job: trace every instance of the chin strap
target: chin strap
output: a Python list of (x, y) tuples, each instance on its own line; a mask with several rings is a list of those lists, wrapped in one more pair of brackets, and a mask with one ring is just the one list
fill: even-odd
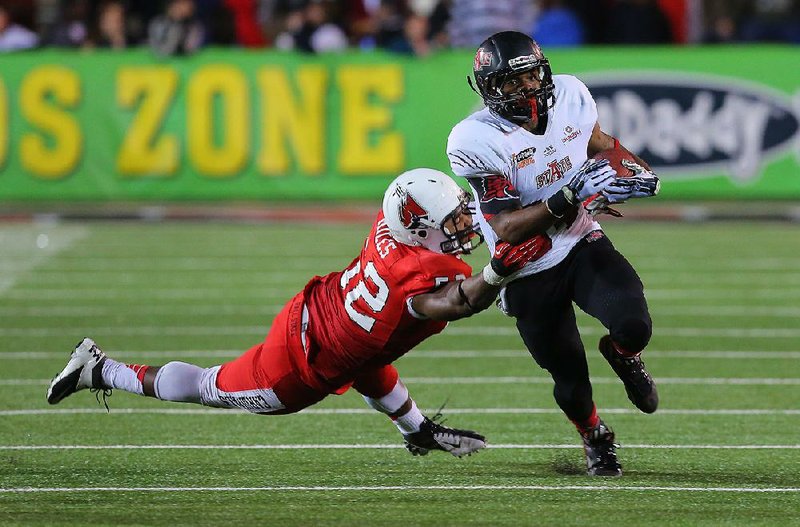
[(472, 90), (474, 92), (478, 95), (483, 99), (483, 97), (475, 87), (473, 83), (471, 75), (470, 77), (468, 74), (466, 78), (469, 86)]

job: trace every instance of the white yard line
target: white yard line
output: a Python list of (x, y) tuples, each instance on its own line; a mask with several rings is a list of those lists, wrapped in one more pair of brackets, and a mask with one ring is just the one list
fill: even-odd
[[(154, 305), (149, 303), (125, 305), (125, 315), (172, 315), (201, 317), (206, 316), (217, 317), (221, 315), (258, 315), (271, 316), (277, 314), (282, 308), (284, 304), (246, 305), (217, 304), (180, 306), (168, 305)], [(712, 317), (779, 318), (800, 318), (800, 308), (791, 306), (759, 306), (737, 305), (715, 306), (676, 306), (652, 307), (650, 312), (656, 316)], [(106, 306), (98, 306), (94, 303), (76, 303), (66, 305), (53, 305), (29, 307), (0, 307), (0, 316), (26, 317), (33, 318), (66, 317), (85, 318), (90, 316), (99, 317), (112, 317), (117, 315)]]
[[(299, 290), (296, 286), (286, 287), (254, 287), (243, 284), (239, 286), (195, 287), (129, 288), (103, 289), (82, 287), (42, 288), (35, 286), (21, 287), (10, 293), (10, 298), (33, 300), (67, 300), (78, 297), (84, 301), (91, 300), (112, 300), (138, 298), (171, 299), (205, 299), (228, 295), (235, 295), (237, 299), (244, 298), (274, 298), (280, 296), (291, 296)], [(722, 286), (718, 288), (698, 287), (676, 288), (646, 288), (645, 293), (648, 299), (715, 299), (720, 300), (737, 299), (741, 301), (747, 299), (795, 299), (800, 297), (800, 287), (748, 288), (733, 288)], [(10, 273), (28, 271), (27, 267)], [(163, 272), (155, 268), (152, 272)], [(229, 272), (225, 268), (218, 272)], [(0, 273), (8, 273), (0, 268)]]
[(663, 316), (714, 316), (718, 317), (725, 316), (732, 316), (753, 318), (754, 317), (800, 317), (800, 308), (793, 306), (768, 306), (748, 305), (684, 306), (667, 305), (669, 306), (651, 307), (651, 314)]
[[(162, 256), (156, 255), (145, 257), (134, 257), (126, 255), (119, 258), (111, 258), (93, 255), (93, 258), (75, 259), (69, 266), (66, 261), (60, 270), (66, 273), (74, 270), (79, 272), (94, 271), (114, 271), (118, 272), (137, 271), (173, 271), (183, 273), (187, 271), (212, 271), (231, 269), (238, 269), (244, 271), (258, 272), (264, 269), (259, 264), (253, 263), (253, 256)], [(348, 263), (352, 258), (342, 255), (341, 257), (333, 256), (292, 256), (291, 263), (293, 269), (318, 269), (326, 261)], [(15, 253), (15, 259), (0, 261), (0, 272), (15, 271), (21, 267)]]
[[(795, 270), (800, 268), (800, 258), (794, 257), (765, 257), (759, 256), (737, 255), (736, 259), (727, 259), (713, 262), (713, 269), (721, 271), (746, 270)], [(658, 257), (646, 256), (638, 257), (628, 254), (627, 258), (632, 261), (637, 268), (678, 272), (684, 269), (676, 268), (676, 257)], [(702, 268), (709, 269), (705, 266), (709, 261), (709, 255), (698, 255), (686, 257), (681, 255), (680, 260)]]
[[(145, 335), (156, 336), (161, 335), (176, 336), (232, 335), (267, 335), (270, 325), (258, 326), (134, 326), (127, 325), (123, 327), (103, 327), (81, 328), (82, 335), (103, 335), (101, 334), (128, 336)], [(64, 336), (64, 328), (0, 328), (0, 336), (15, 337), (47, 337)]]
[(31, 288), (17, 288), (5, 295), (9, 298), (23, 300), (68, 300), (72, 298), (79, 298), (83, 301), (92, 300), (120, 300), (137, 299), (160, 300), (193, 300), (197, 299), (205, 301), (218, 298), (234, 298), (238, 301), (244, 298), (255, 298), (264, 300), (268, 298), (289, 298), (298, 292), (298, 288), (260, 288), (244, 287), (239, 289), (228, 287), (209, 288), (205, 287), (188, 287), (182, 288), (153, 288), (137, 287), (126, 290), (118, 288), (112, 289), (70, 288), (49, 289)]
[(345, 492), (383, 491), (394, 492), (427, 490), (429, 491), (456, 491), (460, 492), (495, 491), (595, 491), (678, 492), (753, 493), (800, 493), (800, 487), (681, 487), (659, 486), (619, 486), (610, 484), (608, 485), (434, 485), (372, 486), (281, 486), (259, 487), (91, 487), (38, 487), (0, 488), (0, 493), (8, 493), (109, 492)]
[[(406, 384), (431, 384), (442, 385), (465, 384), (552, 384), (553, 380), (549, 377), (517, 376), (478, 376), (456, 377), (417, 377), (410, 376), (402, 378)], [(758, 378), (714, 377), (659, 377), (656, 382), (660, 385), (672, 384), (687, 385), (800, 385), (800, 378)], [(49, 384), (50, 379), (11, 379), (0, 379), (0, 386), (36, 386)], [(622, 382), (616, 377), (592, 377), (592, 384), (616, 384)]]
[[(187, 444), (161, 444), (139, 445), (126, 444), (100, 445), (70, 445), (0, 445), (0, 451), (66, 450), (376, 450), (390, 450), (403, 449), (404, 446), (397, 444), (271, 444), (231, 445), (211, 444), (207, 445)], [(800, 444), (788, 445), (740, 445), (694, 444), (683, 445), (671, 444), (660, 445), (652, 444), (625, 444), (621, 447), (628, 449), (675, 450), (800, 450)], [(570, 444), (490, 444), (488, 449), (519, 450), (554, 450), (583, 448), (578, 443)]]
[[(800, 327), (752, 328), (739, 328), (675, 327), (658, 326), (655, 333), (672, 337), (715, 338), (756, 338), (763, 339), (800, 338)], [(517, 328), (504, 326), (465, 326), (448, 328), (444, 332), (449, 335), (470, 336), (518, 336)], [(605, 328), (581, 326), (578, 328), (583, 336), (589, 335), (594, 336), (608, 333)]]
[[(410, 376), (402, 378), (406, 384), (430, 384), (443, 385), (466, 384), (552, 384), (553, 380), (549, 377), (515, 376), (480, 376), (458, 377), (417, 377)], [(656, 382), (660, 385), (672, 384), (691, 385), (800, 385), (800, 378), (741, 378), (699, 377), (694, 378), (676, 377), (659, 377)], [(12, 379), (0, 379), (0, 386), (41, 386), (49, 384), (50, 379)], [(622, 382), (616, 377), (592, 377), (592, 384), (616, 384)]]
[[(800, 351), (763, 351), (715, 350), (704, 351), (682, 350), (653, 350), (647, 349), (644, 355), (647, 359), (656, 358), (723, 359), (741, 360), (746, 359), (765, 360), (784, 359), (800, 359)], [(417, 350), (404, 356), (403, 361), (415, 359), (449, 359), (472, 358), (512, 358), (531, 359), (526, 349), (499, 349), (497, 350)], [(237, 357), (245, 352), (245, 349), (219, 349), (217, 350), (175, 350), (153, 351), (137, 350), (113, 351), (114, 357), (122, 359), (155, 358), (216, 357), (224, 358)], [(26, 351), (0, 352), (0, 360), (36, 360), (67, 359), (70, 350), (64, 351)]]
[[(237, 305), (223, 304), (178, 306), (172, 305), (154, 305), (150, 303), (138, 305), (124, 305), (124, 316), (141, 315), (145, 316), (162, 315), (167, 315), (187, 317), (206, 316), (218, 317), (224, 315), (255, 315), (272, 316), (278, 313), (282, 308), (283, 304), (261, 305)], [(0, 307), (0, 316), (27, 317), (33, 318), (70, 317), (85, 319), (89, 317), (115, 317), (120, 315), (107, 306), (99, 306), (93, 303), (83, 304), (74, 303), (69, 305), (53, 305), (30, 307)]]
[[(244, 326), (213, 326), (205, 325), (153, 326), (132, 326), (127, 324), (123, 326), (81, 327), (82, 334), (95, 335), (136, 336), (164, 336), (245, 335), (265, 335), (270, 325)], [(657, 332), (672, 337), (715, 338), (748, 338), (771, 339), (800, 338), (800, 327), (750, 328), (667, 327), (660, 325)], [(449, 336), (518, 336), (516, 328), (509, 326), (476, 326), (451, 327), (445, 330)], [(8, 328), (0, 328), (0, 337), (62, 337), (65, 331), (63, 327), (30, 328)], [(586, 336), (595, 336), (608, 333), (604, 328), (593, 326), (580, 326), (579, 331)]]
[(0, 225), (0, 297), (4, 296), (12, 290), (21, 278), (56, 255), (87, 236), (89, 230), (84, 227), (46, 226), (26, 225), (8, 227)]
[[(489, 376), (485, 377), (403, 377), (404, 382), (411, 384), (544, 384), (552, 384), (552, 380), (548, 377), (499, 376), (495, 377)], [(669, 384), (692, 385), (800, 385), (800, 378), (727, 378), (711, 377), (705, 378), (661, 377), (656, 378), (658, 384), (662, 385)], [(616, 384), (622, 382), (616, 377), (592, 377), (592, 384)]]
[[(715, 416), (755, 416), (759, 415), (774, 416), (800, 416), (800, 409), (666, 409), (658, 409), (654, 416), (680, 415)], [(141, 408), (112, 408), (109, 413), (115, 415), (216, 415), (239, 416), (250, 414), (242, 410), (197, 407)], [(562, 415), (561, 410), (555, 407), (551, 408), (453, 408), (447, 407), (444, 412), (449, 415), (468, 414), (503, 415)], [(0, 416), (24, 416), (43, 415), (48, 416), (90, 414), (108, 414), (104, 408), (60, 408), (0, 410)], [(301, 415), (374, 415), (375, 411), (368, 408), (308, 408), (300, 412)], [(632, 408), (602, 408), (602, 414), (620, 414), (639, 415), (640, 412)], [(422, 409), (426, 413), (435, 413), (437, 409)]]

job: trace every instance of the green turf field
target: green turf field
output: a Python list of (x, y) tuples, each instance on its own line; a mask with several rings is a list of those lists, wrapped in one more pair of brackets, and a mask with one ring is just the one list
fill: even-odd
[[(486, 433), (491, 448), (469, 458), (457, 459), (440, 452), (416, 459), (403, 450), (398, 432), (385, 417), (367, 408), (356, 393), (332, 398), (299, 415), (264, 417), (151, 400), (117, 392), (109, 399), (110, 415), (85, 391), (52, 408), (45, 401), (46, 386), (81, 337), (90, 335), (111, 355), (133, 363), (160, 364), (176, 358), (207, 366), (228, 360), (262, 339), (275, 313), (313, 274), (342, 269), (358, 251), (369, 226), (324, 226), (217, 224), (0, 224), (0, 525), (262, 525), (269, 526), (492, 525), (800, 525), (800, 227), (788, 224), (746, 223), (702, 224), (630, 223), (615, 221), (606, 230), (643, 275), (656, 329), (645, 360), (659, 383), (662, 406), (654, 416), (635, 413), (621, 385), (595, 348), (603, 328), (585, 316), (580, 317), (600, 414), (617, 431), (624, 477), (611, 480), (586, 477), (578, 435), (552, 402), (550, 380), (527, 355), (510, 320), (494, 309), (454, 324), (397, 363), (418, 404), (431, 413), (446, 400), (447, 424)], [(469, 261), (482, 266), (487, 254), (481, 251)]]

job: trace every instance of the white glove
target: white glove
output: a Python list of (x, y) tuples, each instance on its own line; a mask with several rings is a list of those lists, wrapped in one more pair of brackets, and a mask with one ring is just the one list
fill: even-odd
[(610, 167), (609, 161), (604, 159), (600, 160), (587, 159), (570, 181), (566, 186), (573, 196), (572, 203), (581, 202), (594, 195), (602, 191), (607, 185), (615, 180), (616, 171)]
[(629, 199), (636, 198), (652, 197), (658, 194), (660, 190), (660, 180), (654, 173), (646, 169), (637, 163), (624, 159), (620, 162), (635, 174), (634, 176), (616, 179), (606, 185), (602, 191), (584, 200), (584, 208), (593, 216), (600, 214), (608, 214), (619, 217), (623, 214), (608, 205), (623, 203)]
[(590, 215), (594, 217), (599, 214), (608, 214), (615, 217), (621, 217), (624, 215), (620, 211), (609, 206), (609, 202), (603, 195), (599, 193), (593, 196), (592, 196), (583, 202), (584, 207)]
[(660, 190), (660, 180), (654, 173), (646, 169), (637, 163), (624, 159), (621, 162), (624, 167), (632, 171), (634, 175), (630, 177), (617, 179), (612, 183), (606, 186), (600, 193), (610, 203), (621, 203), (633, 198), (642, 198), (656, 196)]

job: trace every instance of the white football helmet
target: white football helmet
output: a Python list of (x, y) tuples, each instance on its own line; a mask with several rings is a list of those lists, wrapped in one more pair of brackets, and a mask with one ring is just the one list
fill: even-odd
[(401, 243), (412, 246), (422, 246), (435, 252), (447, 254), (470, 253), (483, 239), (476, 225), (470, 225), (466, 228), (458, 228), (457, 221), (462, 213), (473, 214), (469, 206), (469, 195), (447, 175), (439, 171), (427, 168), (418, 168), (403, 173), (392, 182), (385, 193), (382, 207), (385, 220), (392, 236)]

